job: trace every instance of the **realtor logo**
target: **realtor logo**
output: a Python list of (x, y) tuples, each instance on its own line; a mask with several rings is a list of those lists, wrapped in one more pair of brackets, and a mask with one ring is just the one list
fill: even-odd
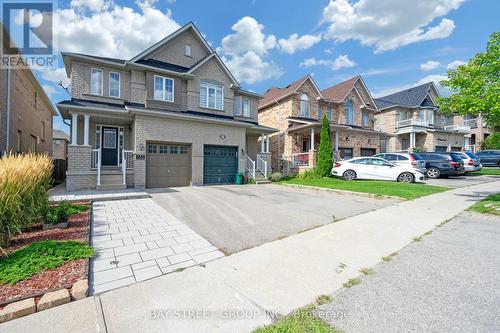
[(2, 66), (19, 67), (27, 66), (36, 67), (49, 67), (54, 65), (54, 61), (58, 58), (53, 54), (54, 50), (53, 25), (53, 15), (56, 5), (55, 0), (35, 1), (11, 1), (7, 0), (2, 2), (2, 17), (3, 21), (2, 38), (3, 43), (2, 52)]

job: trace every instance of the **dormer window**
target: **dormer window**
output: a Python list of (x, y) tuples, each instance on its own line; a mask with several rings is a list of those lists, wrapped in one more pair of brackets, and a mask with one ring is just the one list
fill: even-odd
[(169, 102), (174, 102), (174, 80), (169, 78), (154, 75), (154, 99)]
[(302, 94), (300, 97), (300, 116), (303, 117), (309, 117), (310, 115), (310, 103), (309, 98), (307, 94)]
[(185, 44), (185, 50), (183, 51), (185, 51), (184, 55), (185, 53), (185, 56), (192, 57), (192, 48), (190, 44)]
[(91, 94), (98, 95), (103, 95), (103, 71), (100, 69), (91, 68)]

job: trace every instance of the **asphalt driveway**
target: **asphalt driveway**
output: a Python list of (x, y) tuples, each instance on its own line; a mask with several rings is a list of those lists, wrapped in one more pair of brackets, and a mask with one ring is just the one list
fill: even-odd
[(425, 182), (428, 185), (435, 185), (448, 187), (455, 188), (477, 185), (483, 183), (498, 181), (500, 177), (496, 176), (489, 176), (473, 174), (467, 174), (462, 176), (433, 179), (426, 179)]
[(182, 187), (149, 191), (154, 201), (217, 247), (226, 253), (233, 253), (306, 230), (330, 223), (336, 220), (359, 214), (390, 205), (399, 201), (395, 199), (380, 199), (348, 194), (338, 194), (321, 190), (294, 188), (278, 185), (249, 185), (247, 186), (228, 186)]

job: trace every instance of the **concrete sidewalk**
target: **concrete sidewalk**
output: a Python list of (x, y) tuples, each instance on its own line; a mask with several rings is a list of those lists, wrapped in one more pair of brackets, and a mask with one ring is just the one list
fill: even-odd
[[(493, 182), (449, 191), (394, 205), (343, 220), (251, 249), (208, 263), (205, 268), (196, 267), (112, 291), (95, 297), (95, 303), (88, 300), (77, 302), (4, 324), (0, 328), (10, 332), (24, 332), (36, 328), (53, 332), (69, 332), (67, 321), (82, 329), (73, 331), (85, 332), (106, 331), (112, 332), (159, 331), (188, 332), (248, 332), (255, 327), (271, 322), (265, 314), (269, 311), (284, 314), (314, 301), (315, 297), (322, 294), (331, 294), (342, 287), (344, 281), (358, 275), (359, 268), (372, 266), (380, 262), (381, 257), (397, 251), (412, 242), (412, 238), (432, 229), (438, 224), (455, 216), (481, 198), (499, 191), (500, 182)], [(81, 320), (81, 327), (75, 324)], [(229, 320), (229, 316), (239, 318)], [(199, 310), (186, 312), (180, 310)]]

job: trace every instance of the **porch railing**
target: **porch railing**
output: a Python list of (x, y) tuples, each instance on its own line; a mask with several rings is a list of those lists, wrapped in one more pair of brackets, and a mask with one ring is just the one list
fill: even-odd
[(478, 124), (478, 118), (473, 118), (475, 119), (466, 119), (464, 120), (464, 124), (465, 126), (469, 126), (471, 128), (477, 128)]
[(100, 186), (101, 184), (101, 149), (92, 149), (91, 160), (91, 165), (92, 169), (96, 169), (97, 171), (97, 186)]
[(310, 154), (308, 152), (306, 153), (302, 153), (292, 154), (292, 165), (293, 167), (306, 166), (310, 166), (309, 159)]
[(400, 120), (396, 122), (396, 128), (398, 128), (410, 126), (414, 126), (429, 127), (430, 123), (431, 122), (423, 120), (417, 119), (407, 119), (403, 120)]
[(246, 163), (246, 169), (253, 179), (255, 179), (256, 175), (256, 163), (247, 155), (245, 155)]
[(474, 153), (476, 153), (477, 149), (478, 151), (478, 146), (474, 144), (472, 145), (467, 145), (465, 148), (465, 149), (473, 152)]
[(444, 127), (445, 130), (456, 131), (464, 131), (466, 132), (471, 130), (470, 126), (462, 125), (449, 125)]
[(132, 169), (133, 167), (133, 156), (134, 152), (129, 150), (122, 150), (122, 167), (123, 181), (123, 185), (126, 185), (126, 170), (128, 169)]
[(267, 161), (262, 158), (261, 155), (257, 155), (257, 160), (256, 158), (257, 165), (257, 169), (263, 174), (264, 178), (267, 178)]

